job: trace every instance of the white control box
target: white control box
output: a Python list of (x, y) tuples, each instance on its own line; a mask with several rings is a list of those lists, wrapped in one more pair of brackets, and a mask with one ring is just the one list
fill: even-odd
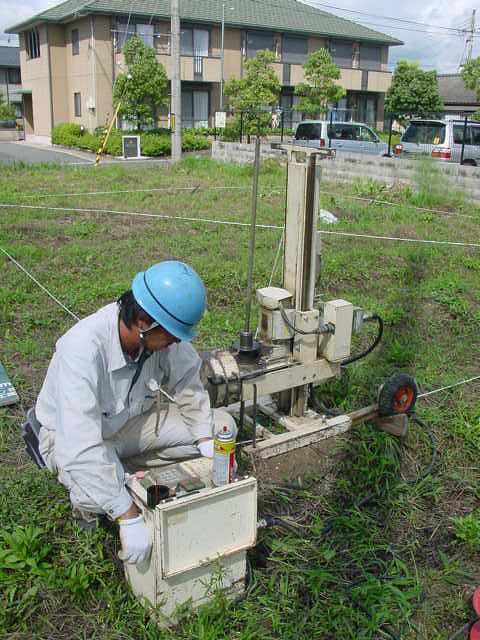
[[(148, 471), (144, 480), (140, 481), (133, 476), (128, 480), (127, 485), (137, 505), (141, 509), (153, 540), (151, 559), (143, 566), (125, 564), (125, 573), (133, 591), (137, 596), (145, 598), (165, 616), (164, 625), (176, 624), (175, 613), (178, 606), (188, 602), (195, 608), (211, 599), (216, 591), (220, 589), (230, 597), (236, 597), (244, 591), (246, 572), (246, 550), (256, 545), (257, 523), (257, 483), (254, 477), (246, 477), (221, 487), (214, 487), (211, 479), (213, 462), (209, 459), (202, 458)], [(147, 485), (153, 481), (173, 487), (183, 480), (193, 479), (202, 482), (205, 487), (163, 501), (154, 508), (147, 508)]]
[(347, 301), (339, 299), (324, 303), (324, 322), (333, 325), (335, 329), (334, 334), (325, 334), (320, 342), (320, 354), (330, 362), (340, 362), (349, 356), (351, 351), (352, 328), (353, 322), (353, 305)]

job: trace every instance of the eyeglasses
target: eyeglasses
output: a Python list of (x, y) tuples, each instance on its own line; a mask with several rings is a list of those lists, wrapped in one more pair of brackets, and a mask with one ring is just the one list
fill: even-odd
[(140, 333), (144, 334), (149, 332), (161, 326), (160, 325), (158, 322), (154, 321), (147, 329), (142, 330), (142, 332)]

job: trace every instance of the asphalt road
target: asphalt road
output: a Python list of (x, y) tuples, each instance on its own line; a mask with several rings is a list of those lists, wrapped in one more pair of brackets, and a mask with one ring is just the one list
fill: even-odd
[(36, 163), (70, 163), (91, 164), (91, 161), (84, 159), (78, 155), (74, 155), (64, 151), (52, 150), (40, 147), (35, 147), (18, 143), (0, 142), (0, 164), (10, 164), (15, 162)]

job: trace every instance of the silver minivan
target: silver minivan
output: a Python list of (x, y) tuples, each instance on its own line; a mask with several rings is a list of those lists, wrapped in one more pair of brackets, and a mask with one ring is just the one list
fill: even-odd
[(403, 135), (400, 142), (393, 151), (396, 157), (405, 157), (416, 154), (424, 154), (443, 161), (461, 162), (462, 146), (464, 134), (466, 131), (463, 160), (463, 164), (474, 166), (480, 165), (480, 122), (467, 121), (466, 130), (464, 120), (441, 120), (420, 119), (411, 121)]
[(388, 151), (388, 145), (379, 138), (372, 129), (365, 124), (352, 122), (332, 122), (321, 120), (304, 120), (298, 124), (295, 132), (294, 141), (296, 145), (311, 146), (325, 148), (329, 147), (338, 151), (365, 153), (379, 155), (385, 155)]

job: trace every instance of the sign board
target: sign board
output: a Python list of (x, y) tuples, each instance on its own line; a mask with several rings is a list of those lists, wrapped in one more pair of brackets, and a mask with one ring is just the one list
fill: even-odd
[(17, 403), (19, 401), (19, 397), (4, 368), (0, 363), (0, 406), (3, 406)]
[(125, 159), (140, 158), (141, 156), (140, 136), (122, 136), (123, 156)]
[(215, 115), (215, 128), (222, 129), (226, 128), (226, 112), (216, 112)]

